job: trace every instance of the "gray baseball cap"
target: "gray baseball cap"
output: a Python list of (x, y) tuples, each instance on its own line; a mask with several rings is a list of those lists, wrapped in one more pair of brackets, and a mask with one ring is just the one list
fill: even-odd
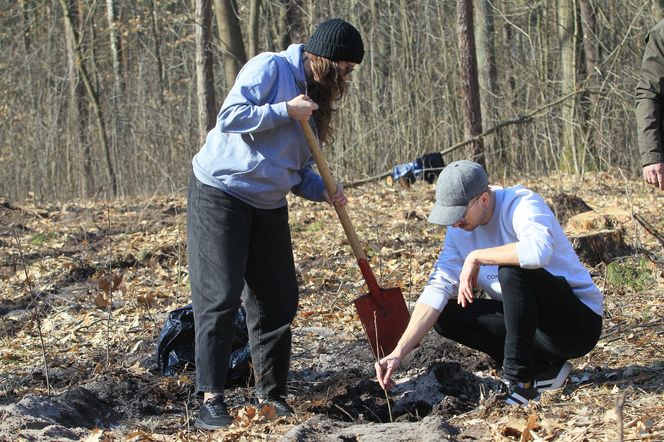
[(436, 184), (435, 203), (428, 220), (432, 223), (444, 225), (452, 225), (462, 218), (467, 207), (471, 200), (488, 189), (488, 177), (482, 166), (474, 162), (466, 160), (460, 160), (452, 163), (445, 167), (439, 176)]

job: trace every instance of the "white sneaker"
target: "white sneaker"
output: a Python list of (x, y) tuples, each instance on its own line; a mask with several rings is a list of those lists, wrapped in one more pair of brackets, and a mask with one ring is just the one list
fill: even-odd
[(569, 361), (564, 361), (566, 362), (552, 364), (541, 372), (535, 375), (534, 380), (534, 387), (540, 392), (550, 390), (556, 390), (563, 387), (568, 376), (572, 370), (573, 366)]

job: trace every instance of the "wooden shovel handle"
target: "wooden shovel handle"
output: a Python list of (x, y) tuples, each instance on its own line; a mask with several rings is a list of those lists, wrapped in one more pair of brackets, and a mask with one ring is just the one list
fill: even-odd
[[(324, 155), (320, 147), (317, 139), (311, 127), (307, 121), (300, 121), (304, 134), (326, 188), (328, 195), (332, 196), (336, 193), (337, 187), (331, 173)], [(334, 206), (355, 256), (358, 261), (367, 259), (365, 253), (357, 236), (349, 216), (344, 206)]]

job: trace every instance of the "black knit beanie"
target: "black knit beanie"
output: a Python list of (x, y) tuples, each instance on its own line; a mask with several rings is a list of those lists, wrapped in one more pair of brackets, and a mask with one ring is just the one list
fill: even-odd
[(346, 61), (356, 63), (361, 63), (364, 55), (364, 48), (362, 39), (358, 30), (346, 21), (337, 18), (321, 23), (316, 29), (310, 39), (304, 47), (304, 50), (312, 54), (326, 58), (333, 61)]

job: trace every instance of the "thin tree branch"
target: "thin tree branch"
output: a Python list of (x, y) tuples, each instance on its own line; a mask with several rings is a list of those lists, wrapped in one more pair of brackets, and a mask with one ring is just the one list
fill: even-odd
[(661, 233), (653, 226), (644, 219), (640, 214), (634, 213), (633, 216), (636, 221), (649, 233), (658, 240), (661, 245), (664, 246), (664, 235)]
[[(475, 136), (458, 143), (442, 151), (441, 154), (445, 155), (491, 134), (504, 127), (511, 125), (528, 123), (535, 117), (547, 109), (555, 106), (574, 96), (589, 91), (584, 87), (559, 98), (552, 102), (548, 103), (515, 118), (502, 121), (483, 132)], [(351, 188), (372, 182), (378, 181), (391, 175), (391, 171), (387, 171), (381, 174), (366, 178), (349, 182), (343, 184), (345, 188)]]

